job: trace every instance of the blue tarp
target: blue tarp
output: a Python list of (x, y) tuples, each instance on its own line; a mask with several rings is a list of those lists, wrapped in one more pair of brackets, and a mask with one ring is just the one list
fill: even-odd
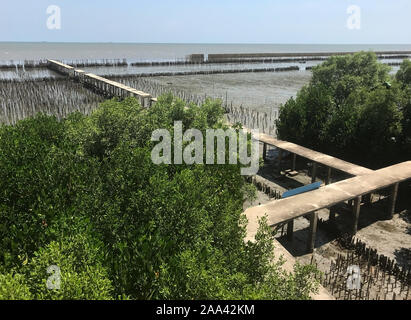
[(287, 191), (283, 193), (282, 198), (286, 198), (299, 194), (314, 190), (320, 188), (322, 182), (315, 182), (315, 183), (304, 186), (291, 190)]

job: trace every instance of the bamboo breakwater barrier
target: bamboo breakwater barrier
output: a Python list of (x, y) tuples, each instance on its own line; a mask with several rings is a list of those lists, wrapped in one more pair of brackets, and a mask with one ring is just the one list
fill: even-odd
[[(99, 103), (111, 96), (92, 87), (86, 86), (77, 81), (66, 77), (44, 77), (38, 78), (0, 79), (0, 97), (0, 122), (8, 124), (12, 124), (29, 116), (33, 116), (38, 112), (43, 112), (63, 118), (72, 112), (77, 111), (88, 114), (97, 107)], [(149, 92), (155, 97), (170, 93), (189, 104), (202, 105), (210, 98), (220, 100), (228, 118), (231, 123), (240, 123), (244, 126), (255, 129), (260, 128), (261, 132), (275, 135), (275, 120), (278, 116), (278, 110), (275, 106), (266, 112), (235, 104), (227, 94), (210, 96), (197, 94), (158, 83), (147, 77), (132, 76), (124, 77), (115, 76), (107, 79), (133, 88), (139, 88), (145, 92)]]
[[(97, 59), (93, 60), (89, 59), (84, 59), (80, 60), (63, 60), (60, 62), (77, 68), (80, 67), (109, 67), (124, 66), (128, 66), (128, 63), (126, 59)], [(39, 60), (35, 60), (13, 61), (14, 60), (0, 62), (0, 69), (14, 69), (19, 68), (23, 69), (42, 68), (47, 68), (49, 63), (47, 59), (41, 59)]]
[[(147, 81), (142, 84), (142, 79), (138, 79), (138, 83), (134, 83), (134, 87), (143, 88), (149, 92), (158, 94), (156, 96), (170, 92), (187, 102), (199, 105), (203, 104), (207, 98), (222, 99), (222, 104), (226, 111), (226, 115), (230, 122), (235, 123), (240, 123), (246, 127), (258, 129), (267, 134), (276, 135), (275, 121), (278, 116), (278, 111), (274, 107), (268, 112), (263, 112), (241, 106), (236, 106), (225, 97), (210, 97), (191, 94), (181, 91), (175, 90)], [(86, 88), (97, 94), (108, 98), (116, 96), (122, 98), (129, 96), (133, 96), (139, 98), (142, 106), (149, 106), (157, 100), (150, 94), (137, 90), (126, 84), (95, 75), (57, 61), (49, 60), (47, 66), (48, 68), (79, 82)], [(59, 111), (62, 107), (64, 110), (58, 112), (58, 117), (63, 117), (71, 111), (82, 110), (82, 107), (78, 106), (80, 96), (76, 96), (73, 100), (67, 99), (65, 106), (57, 106), (50, 102), (51, 97), (47, 101), (47, 107), (41, 102), (41, 98), (37, 99), (37, 106), (30, 107), (31, 111), (27, 111), (25, 106), (20, 103), (6, 103), (3, 107), (3, 122), (12, 123), (31, 115), (37, 110), (37, 112), (43, 110), (47, 113), (51, 113), (54, 105)], [(93, 109), (100, 101), (93, 96), (90, 101), (88, 98), (90, 106), (85, 107), (87, 112)], [(123, 82), (132, 82), (129, 76), (122, 81), (122, 77), (116, 76), (116, 78)], [(59, 81), (65, 81), (57, 78), (51, 83), (51, 87), (55, 87)], [(45, 85), (46, 78), (37, 80)], [(26, 104), (27, 99), (20, 100)], [(69, 85), (64, 82), (63, 86)], [(13, 80), (10, 84), (16, 83)], [(45, 95), (50, 96), (50, 92)], [(21, 83), (25, 83), (24, 79)], [(46, 88), (47, 92), (50, 90)]]
[[(336, 260), (332, 261), (327, 271), (321, 276), (317, 278), (323, 286), (329, 290), (337, 299), (350, 300), (411, 300), (410, 290), (411, 282), (411, 267), (401, 267), (393, 260), (383, 255), (379, 255), (375, 249), (370, 248), (363, 242), (357, 238), (347, 234), (337, 238), (337, 242), (344, 249), (349, 251), (345, 254), (338, 254)], [(352, 274), (349, 270), (354, 266), (357, 270), (359, 276), (358, 287), (350, 288), (346, 284)], [(311, 263), (318, 266), (314, 261), (312, 257)], [(352, 279), (355, 284), (355, 278), (351, 278)]]
[(36, 68), (47, 68), (47, 61), (46, 59), (42, 59), (40, 60), (32, 60), (16, 61), (10, 60), (12, 61), (4, 61), (0, 63), (0, 69), (10, 69), (23, 68), (27, 69)]
[[(189, 54), (186, 58), (164, 61), (137, 61), (129, 63), (126, 58), (120, 59), (97, 59), (63, 60), (60, 62), (77, 68), (88, 67), (102, 67), (131, 66), (135, 67), (162, 66), (193, 65), (213, 64), (234, 63), (282, 63), (297, 62), (304, 63), (308, 61), (323, 61), (334, 55), (341, 55), (352, 54), (356, 52), (321, 52), (317, 53), (250, 53), (228, 54), (209, 54), (207, 57), (203, 54)], [(24, 69), (35, 68), (47, 68), (48, 64), (48, 59), (38, 59), (40, 60), (0, 61), (0, 69), (11, 69), (20, 68)], [(377, 59), (406, 59), (411, 57), (411, 51), (376, 51)]]
[(257, 58), (251, 59), (253, 58), (247, 59), (230, 59), (219, 61), (210, 61), (206, 60), (202, 61), (180, 60), (170, 61), (158, 61), (138, 62), (134, 62), (129, 65), (136, 67), (161, 66), (189, 65), (208, 65), (212, 64), (233, 63), (279, 63), (294, 62), (319, 61), (323, 61), (327, 59), (326, 57), (302, 57), (300, 58)]
[(128, 86), (142, 88), (146, 91), (157, 97), (165, 94), (170, 93), (188, 103), (193, 103), (197, 105), (203, 105), (208, 98), (221, 100), (222, 105), (225, 110), (227, 119), (231, 124), (239, 123), (248, 128), (261, 130), (261, 132), (276, 136), (276, 131), (275, 120), (278, 119), (279, 112), (276, 106), (270, 108), (266, 111), (261, 111), (241, 105), (236, 105), (227, 95), (216, 96), (200, 95), (159, 84), (146, 77), (134, 76), (127, 76), (129, 77), (117, 76), (110, 77), (108, 78), (122, 83)]
[[(220, 54), (209, 54), (207, 58), (207, 62), (225, 62), (235, 60), (237, 61), (242, 60), (247, 61), (247, 59), (266, 58), (292, 57), (298, 57), (299, 59), (303, 59), (307, 57), (328, 57), (338, 55), (343, 55), (354, 54), (357, 52), (312, 52), (310, 53), (242, 53)], [(375, 51), (374, 53), (379, 57), (381, 56), (382, 59), (387, 59), (387, 56), (391, 56), (408, 57), (411, 55), (411, 51)], [(197, 62), (199, 59), (197, 57)]]
[(98, 107), (99, 103), (104, 102), (104, 97), (89, 90), (79, 83), (65, 78), (46, 78), (41, 80), (37, 79), (11, 80), (0, 80), (0, 123), (9, 125), (14, 124), (18, 121), (35, 115), (39, 112), (55, 116), (59, 119), (65, 118), (69, 114), (77, 111), (85, 114), (89, 114)]
[(148, 107), (157, 100), (149, 94), (130, 87), (115, 81), (109, 80), (103, 77), (91, 73), (87, 73), (84, 71), (54, 60), (48, 60), (48, 68), (61, 74), (66, 75), (70, 78), (80, 82), (81, 84), (97, 93), (110, 97), (116, 96), (123, 99), (130, 96), (138, 98), (143, 107)]
[[(297, 66), (291, 66), (287, 67), (267, 68), (256, 68), (234, 69), (207, 70), (180, 71), (157, 72), (139, 73), (138, 76), (141, 77), (169, 76), (177, 76), (200, 75), (224, 74), (235, 73), (247, 73), (270, 72), (277, 72), (294, 71), (298, 71), (301, 69)], [(129, 77), (130, 74), (119, 75), (111, 74), (106, 74), (103, 76), (107, 78), (110, 77)]]
[(128, 66), (128, 62), (125, 58), (123, 59), (107, 59), (91, 60), (87, 59), (83, 60), (63, 60), (62, 62), (65, 64), (72, 66), (76, 68), (85, 67), (109, 67), (124, 66)]
[(117, 76), (110, 77), (108, 78), (122, 83), (132, 87), (142, 88), (146, 91), (157, 97), (165, 94), (170, 93), (188, 103), (192, 103), (200, 106), (205, 103), (207, 99), (211, 98), (220, 100), (225, 111), (227, 120), (231, 123), (240, 123), (247, 128), (258, 129), (262, 132), (267, 134), (276, 135), (276, 130), (275, 121), (278, 117), (278, 108), (274, 106), (265, 111), (259, 111), (254, 108), (246, 107), (242, 105), (237, 105), (229, 98), (227, 94), (223, 95), (219, 95), (209, 96), (205, 94), (201, 95), (191, 93), (184, 90), (180, 90), (170, 86), (162, 85), (146, 77), (134, 76), (127, 76), (129, 77)]
[(275, 123), (278, 118), (279, 114), (278, 108), (274, 107), (267, 112), (263, 111), (259, 111), (255, 109), (242, 106), (235, 106), (232, 104), (226, 106), (226, 114), (227, 120), (231, 123), (240, 123), (244, 126), (251, 129), (259, 129), (263, 133), (270, 134), (268, 135), (276, 136), (276, 125)]

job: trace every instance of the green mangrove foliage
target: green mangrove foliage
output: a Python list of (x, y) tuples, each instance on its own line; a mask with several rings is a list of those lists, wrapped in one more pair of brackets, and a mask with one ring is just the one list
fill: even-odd
[[(89, 116), (75, 112), (59, 122), (54, 116), (39, 115), (20, 121), (15, 126), (0, 126), (0, 299), (263, 299), (306, 299), (317, 287), (311, 276), (316, 272), (311, 266), (297, 266), (293, 274), (284, 273), (279, 263), (273, 263), (273, 244), (269, 228), (262, 222), (256, 242), (245, 243), (245, 219), (242, 215), (242, 206), (249, 188), (240, 174), (240, 165), (154, 165), (151, 159), (152, 132), (159, 128), (172, 129), (174, 121), (182, 121), (184, 129), (196, 128), (205, 133), (206, 128), (224, 128), (222, 102), (208, 100), (201, 106), (191, 105), (188, 109), (184, 102), (166, 94), (151, 109), (143, 109), (133, 97), (120, 102), (111, 100), (105, 102)], [(58, 267), (59, 283), (49, 271), (50, 266)]]
[(310, 83), (302, 88), (295, 98), (289, 99), (280, 109), (280, 116), (276, 122), (279, 138), (290, 141), (351, 161), (374, 167), (379, 167), (408, 159), (411, 155), (411, 66), (410, 60), (404, 60), (400, 69), (395, 76), (391, 76), (389, 67), (377, 61), (376, 54), (369, 52), (361, 52), (351, 55), (331, 57), (322, 64), (313, 68), (313, 75)]

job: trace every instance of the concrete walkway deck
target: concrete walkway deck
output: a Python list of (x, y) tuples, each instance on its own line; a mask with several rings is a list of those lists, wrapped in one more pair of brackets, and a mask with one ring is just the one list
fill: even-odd
[(394, 185), (411, 178), (411, 161), (407, 161), (396, 165), (377, 170), (368, 175), (358, 176), (325, 186), (319, 189), (310, 192), (297, 195), (289, 198), (277, 200), (261, 206), (249, 208), (244, 212), (249, 221), (247, 228), (247, 237), (253, 238), (258, 228), (258, 219), (266, 215), (268, 219), (268, 225), (272, 226), (290, 221), (294, 219), (314, 212), (324, 208), (328, 208), (345, 201), (354, 199), (381, 189)]
[(304, 147), (290, 142), (284, 141), (279, 140), (273, 137), (266, 134), (259, 134), (259, 141), (263, 143), (267, 144), (300, 156), (308, 159), (312, 161), (317, 163), (322, 164), (330, 168), (344, 172), (349, 174), (353, 176), (363, 175), (368, 174), (373, 172), (373, 170), (354, 164), (345, 161), (310, 149)]

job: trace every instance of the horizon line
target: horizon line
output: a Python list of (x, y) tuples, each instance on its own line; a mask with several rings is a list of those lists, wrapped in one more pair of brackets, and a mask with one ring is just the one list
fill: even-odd
[(299, 43), (285, 43), (263, 42), (131, 42), (133, 41), (127, 42), (119, 41), (121, 42), (109, 41), (104, 42), (100, 41), (16, 41), (0, 41), (0, 43), (39, 43), (62, 44), (172, 44), (176, 45), (180, 44), (185, 45), (199, 45), (203, 44), (208, 45), (268, 45), (411, 45), (411, 43), (307, 43), (303, 42)]

